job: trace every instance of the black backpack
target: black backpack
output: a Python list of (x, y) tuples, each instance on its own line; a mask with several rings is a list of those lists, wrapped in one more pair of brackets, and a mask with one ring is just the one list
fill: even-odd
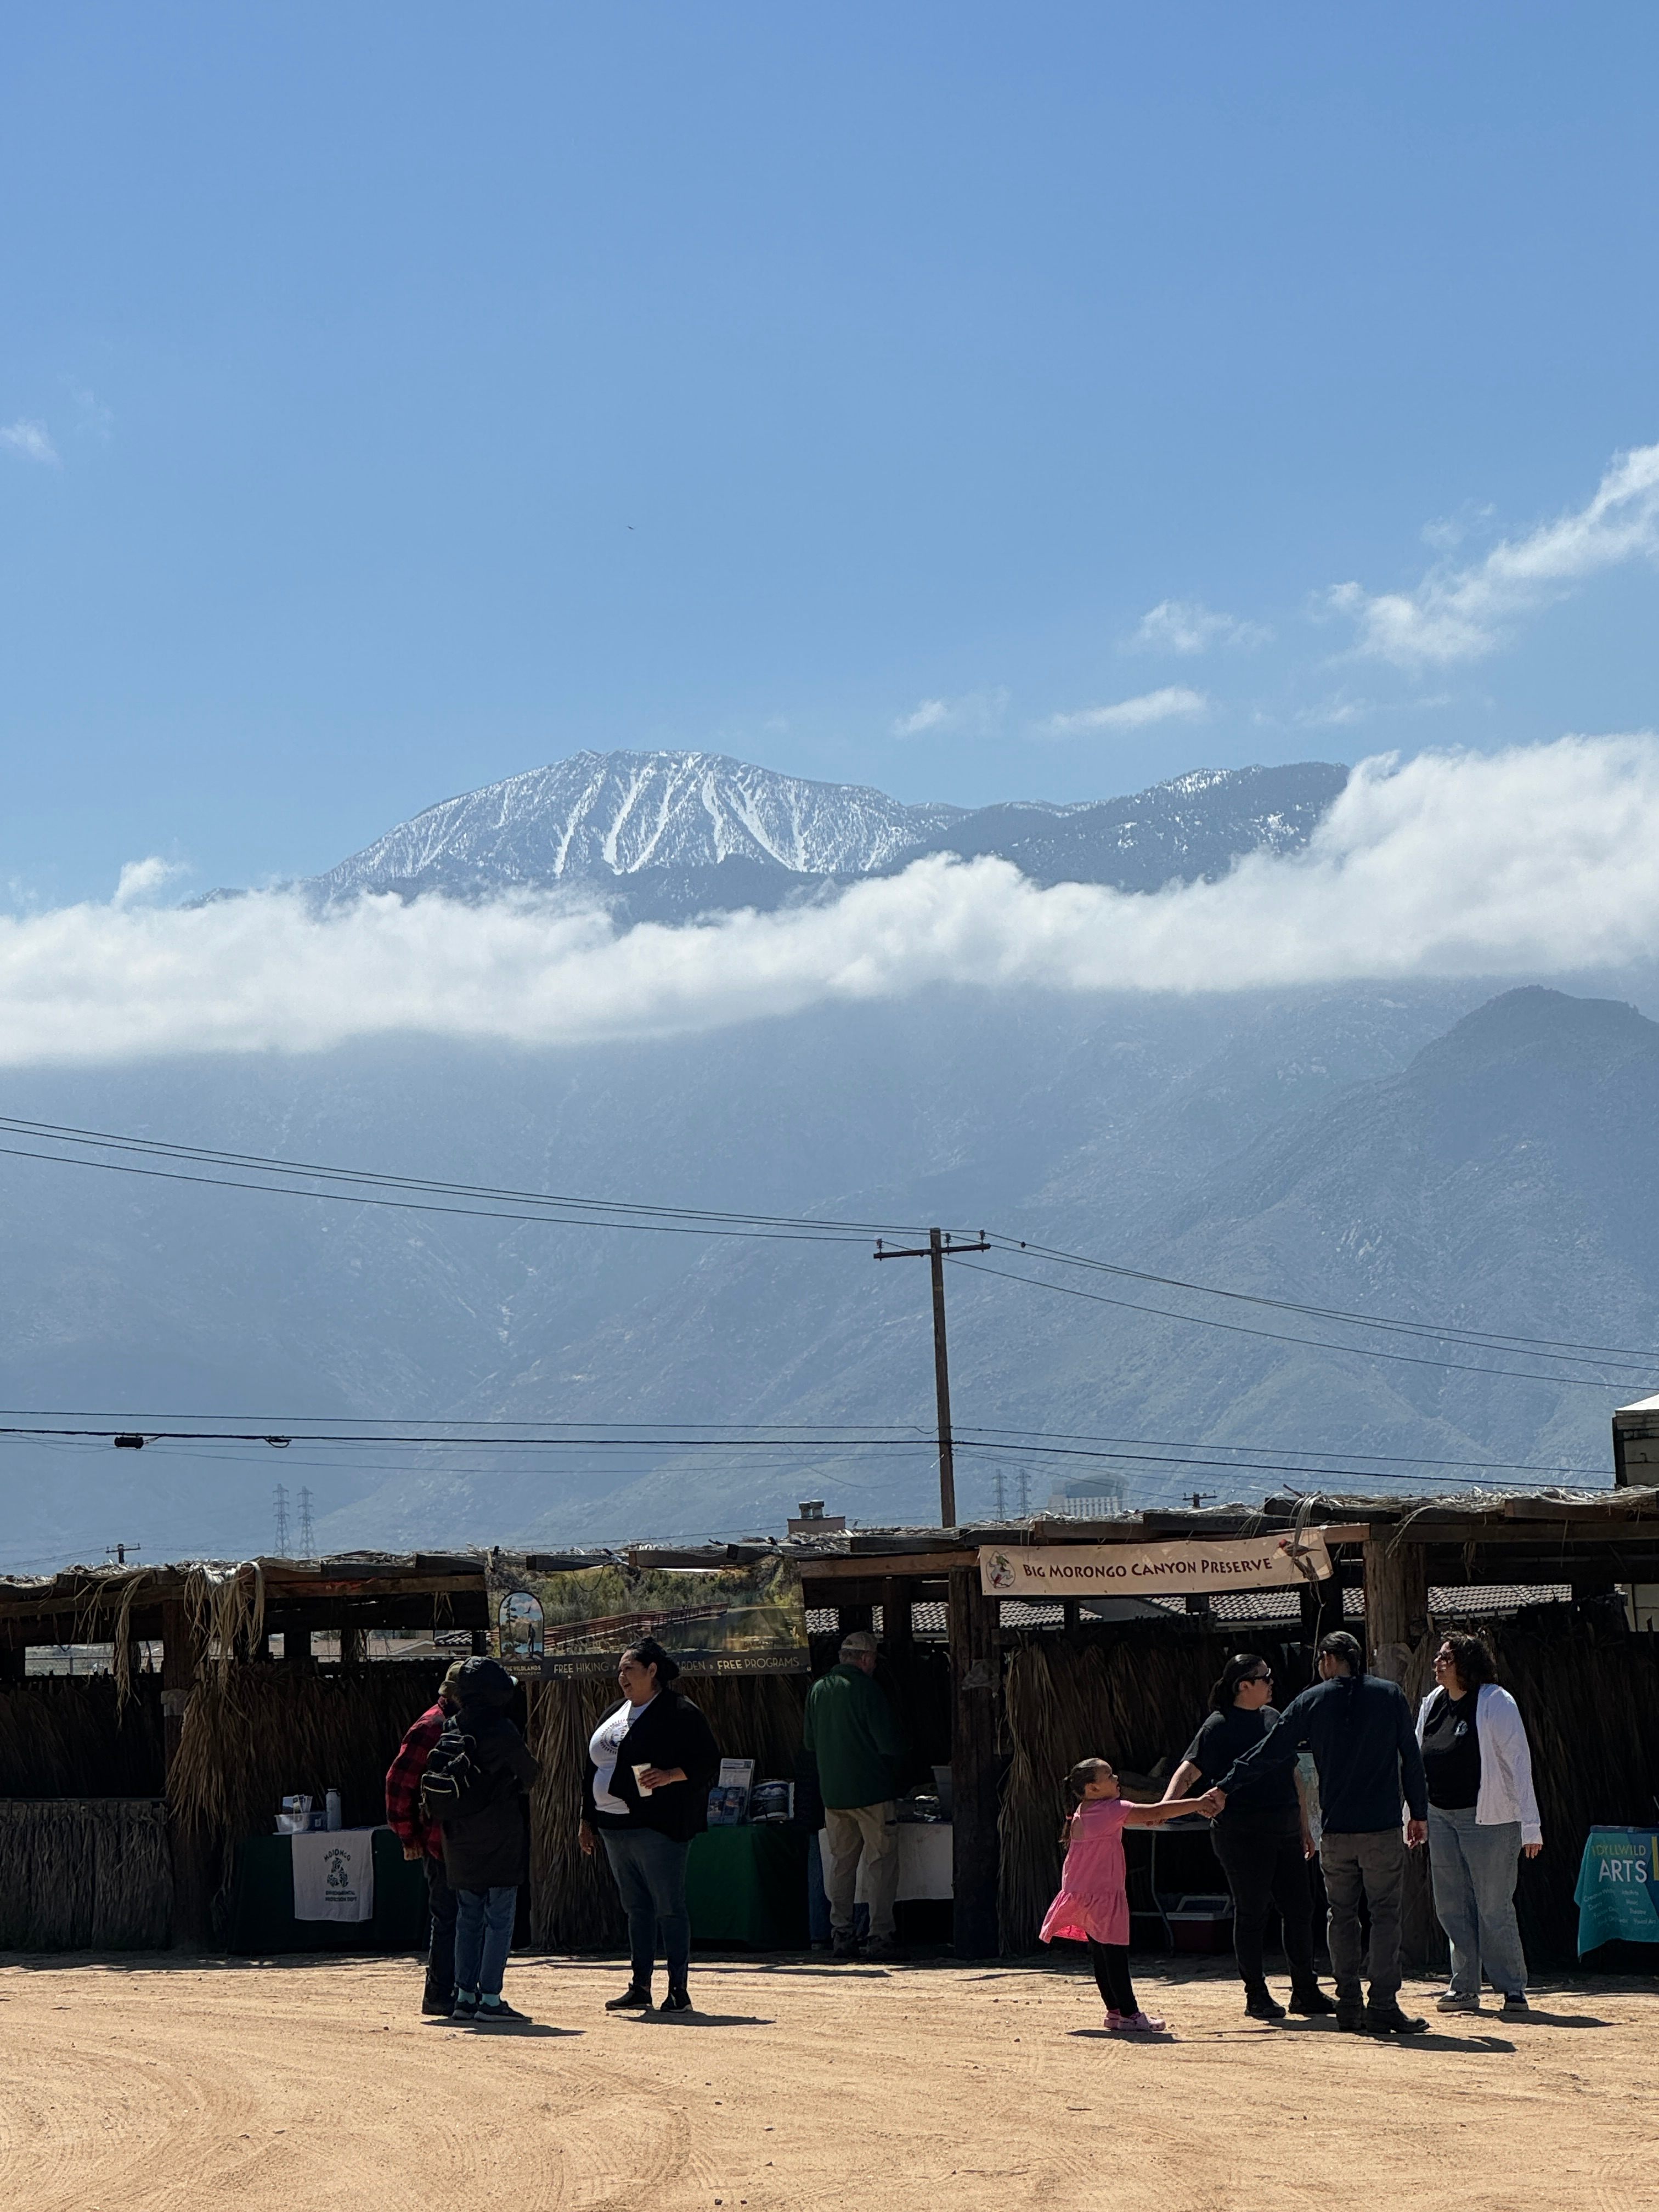
[(422, 1820), (428, 1826), (439, 1826), (467, 1810), (483, 1796), (484, 1775), (477, 1759), (476, 1738), (462, 1730), (457, 1716), (450, 1715), (428, 1754), (418, 1789)]

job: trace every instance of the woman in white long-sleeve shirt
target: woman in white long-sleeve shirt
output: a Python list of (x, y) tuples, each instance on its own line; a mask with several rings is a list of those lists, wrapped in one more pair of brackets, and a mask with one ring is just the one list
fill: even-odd
[(1539, 1855), (1542, 1838), (1525, 1727), (1515, 1699), (1492, 1680), (1492, 1659), (1485, 1644), (1471, 1635), (1447, 1635), (1434, 1659), (1437, 1686), (1422, 1702), (1416, 1725), (1428, 1784), (1430, 1856), (1436, 1912), (1451, 1947), (1451, 1984), (1437, 2002), (1442, 2011), (1479, 2012), (1482, 1969), (1502, 1996), (1502, 2014), (1515, 2018), (1527, 2013), (1526, 1964), (1513, 1902), (1519, 1858)]

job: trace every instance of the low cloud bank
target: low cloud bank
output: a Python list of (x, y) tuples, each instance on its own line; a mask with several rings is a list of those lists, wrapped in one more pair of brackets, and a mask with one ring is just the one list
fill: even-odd
[(605, 915), (519, 896), (479, 906), (376, 896), (321, 917), (292, 895), (259, 895), (177, 911), (114, 902), (0, 921), (0, 1064), (95, 1062), (199, 1051), (312, 1050), (389, 1032), (554, 1044), (709, 1029), (835, 1001), (897, 998), (932, 984), (1078, 991), (1225, 991), (1360, 979), (1558, 976), (1659, 957), (1659, 738), (1577, 738), (1489, 756), (1432, 756), (1363, 763), (1308, 849), (1290, 858), (1248, 857), (1224, 881), (1134, 896), (1088, 884), (1036, 889), (1006, 862), (927, 857), (896, 877), (860, 884), (822, 907), (617, 933)]

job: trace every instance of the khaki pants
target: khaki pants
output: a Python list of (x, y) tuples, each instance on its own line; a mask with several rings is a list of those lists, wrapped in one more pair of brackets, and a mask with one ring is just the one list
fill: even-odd
[(898, 1875), (898, 1832), (892, 1801), (851, 1808), (825, 1808), (825, 1826), (829, 1853), (824, 1878), (834, 1935), (850, 1936), (854, 1926), (854, 1896), (860, 1857), (863, 1861), (871, 1937), (891, 1938), (894, 1931), (894, 1903)]

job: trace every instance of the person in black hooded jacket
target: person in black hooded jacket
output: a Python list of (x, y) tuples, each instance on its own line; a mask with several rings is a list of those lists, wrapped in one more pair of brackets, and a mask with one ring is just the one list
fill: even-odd
[(506, 1712), (519, 1686), (514, 1676), (491, 1658), (477, 1656), (464, 1662), (453, 1690), (458, 1708), (439, 1743), (447, 1746), (453, 1730), (463, 1739), (477, 1774), (458, 1811), (444, 1818), (441, 1830), (447, 1879), (457, 1899), (454, 2019), (489, 2025), (525, 2020), (501, 1997), (501, 1984), (512, 1937), (518, 1889), (528, 1875), (528, 1790), (538, 1776), (538, 1764)]

